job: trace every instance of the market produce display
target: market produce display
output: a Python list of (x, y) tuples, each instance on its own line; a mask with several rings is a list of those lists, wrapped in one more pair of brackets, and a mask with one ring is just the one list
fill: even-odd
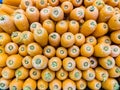
[(120, 90), (120, 0), (2, 0), (2, 4), (0, 4), (0, 90), (86, 90), (87, 87), (90, 90)]

